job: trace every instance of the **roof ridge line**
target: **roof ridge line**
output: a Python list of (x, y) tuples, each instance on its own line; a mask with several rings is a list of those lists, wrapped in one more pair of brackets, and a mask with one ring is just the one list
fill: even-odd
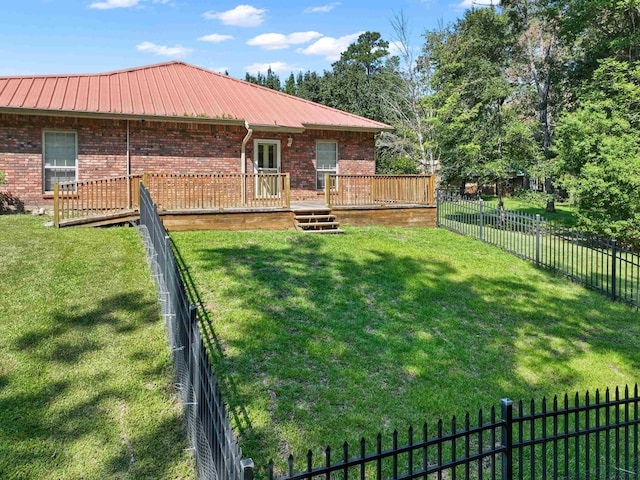
[[(4, 76), (0, 75), (0, 79), (15, 79), (57, 78), (80, 77), (86, 77), (109, 76), (124, 73), (143, 70), (176, 64), (182, 64), (182, 65), (194, 67), (194, 66), (178, 60), (171, 61), (136, 67), (132, 67), (116, 70), (104, 72), (92, 73), (61, 74), (48, 74)], [(199, 66), (194, 68), (200, 68)]]

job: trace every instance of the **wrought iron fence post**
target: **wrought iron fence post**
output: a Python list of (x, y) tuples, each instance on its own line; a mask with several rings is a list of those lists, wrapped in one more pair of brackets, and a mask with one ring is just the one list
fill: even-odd
[(173, 272), (169, 269), (171, 250), (171, 238), (165, 234), (164, 239), (164, 247), (163, 264), (161, 268), (164, 276), (164, 279), (167, 292), (166, 296), (167, 308), (167, 313), (170, 315), (175, 315), (176, 313), (173, 303), (172, 289), (175, 285), (173, 276)]
[(536, 214), (536, 228), (535, 233), (536, 237), (535, 242), (535, 257), (536, 265), (540, 265), (540, 235), (541, 219), (540, 214)]
[(197, 418), (198, 420), (198, 406), (202, 396), (201, 391), (202, 387), (200, 375), (201, 375), (201, 363), (200, 365), (202, 342), (199, 335), (195, 312), (190, 310), (189, 315), (189, 329), (191, 332), (190, 359), (191, 373), (192, 397), (189, 407), (193, 410), (191, 414), (192, 422), (191, 432), (192, 438), (192, 444), (197, 456), (199, 452)]
[(617, 270), (617, 243), (615, 238), (612, 238), (611, 243), (611, 256), (612, 260), (611, 271), (612, 280), (611, 281), (612, 285), (611, 292), (611, 296), (612, 300), (616, 301), (616, 288), (617, 280), (616, 282)]
[(479, 220), (479, 237), (480, 241), (483, 241), (483, 207), (484, 203), (482, 199), (480, 199), (479, 202), (479, 213), (480, 211)]
[(502, 429), (501, 442), (505, 449), (502, 458), (502, 480), (512, 480), (513, 474), (513, 454), (512, 450), (513, 446), (513, 402), (507, 398), (501, 399), (503, 425)]
[[(185, 348), (188, 348), (190, 352), (195, 340), (194, 333), (194, 324), (197, 329), (197, 307), (193, 305), (189, 305), (188, 316), (188, 327), (185, 332), (188, 344)], [(194, 367), (193, 355), (188, 355), (187, 358), (188, 366), (192, 371)], [(184, 322), (175, 322), (181, 324), (184, 329)]]
[(435, 198), (436, 214), (436, 226), (438, 229), (441, 225), (440, 224), (440, 190), (439, 190), (437, 191), (436, 192)]
[(240, 460), (240, 464), (242, 475), (241, 480), (254, 480), (254, 461), (250, 458)]

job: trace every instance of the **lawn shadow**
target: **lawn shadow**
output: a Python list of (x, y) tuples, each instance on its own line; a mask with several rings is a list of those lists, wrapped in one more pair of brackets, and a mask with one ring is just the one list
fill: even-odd
[[(35, 325), (33, 329), (24, 333), (15, 340), (15, 347), (19, 350), (25, 350), (43, 360), (52, 362), (75, 363), (86, 353), (101, 347), (99, 341), (88, 338), (88, 333), (98, 325), (108, 325), (112, 327), (114, 334), (123, 334), (133, 332), (138, 328), (137, 319), (141, 316), (151, 320), (157, 313), (157, 306), (144, 299), (144, 294), (139, 291), (116, 295), (102, 300), (90, 311), (77, 313), (73, 311), (73, 307), (67, 308), (63, 311), (55, 310), (51, 315), (51, 319), (39, 325)], [(46, 348), (40, 348), (44, 344)]]
[[(561, 394), (584, 377), (586, 370), (576, 363), (589, 354), (607, 356), (613, 348), (628, 371), (640, 366), (634, 345), (640, 329), (628, 316), (616, 317), (624, 307), (612, 304), (603, 313), (591, 293), (577, 288), (559, 298), (552, 289), (539, 288), (531, 280), (540, 275), (558, 286), (565, 280), (538, 270), (519, 276), (520, 260), (513, 258), (513, 268), (495, 274), (483, 272), (480, 266), (476, 275), (469, 275), (459, 262), (435, 259), (424, 260), (403, 252), (400, 244), (384, 249), (363, 244), (357, 256), (326, 247), (328, 243), (314, 237), (291, 235), (280, 245), (267, 245), (251, 239), (238, 246), (197, 246), (191, 272), (201, 287), (208, 271), (221, 270), (230, 281), (206, 285), (207, 291), (218, 290), (224, 304), (216, 304), (208, 294), (204, 297), (211, 314), (206, 319), (212, 331), (225, 328), (224, 340), (216, 340), (218, 351), (227, 355), (220, 372), (241, 385), (225, 397), (234, 409), (244, 405), (251, 413), (268, 416), (274, 423), (262, 422), (247, 434), (243, 448), (249, 454), (278, 456), (283, 463), (290, 452), (301, 457), (312, 444), (308, 439), (351, 440), (373, 437), (376, 433), (458, 415), (495, 405), (506, 396), (519, 400)], [(478, 244), (483, 256), (491, 254), (490, 247)], [(335, 436), (337, 422), (345, 434)], [(576, 319), (575, 311), (585, 313)]]
[[(156, 383), (169, 380), (170, 361), (153, 363), (155, 358), (147, 351), (135, 351), (125, 359), (118, 357), (112, 341), (116, 337), (130, 349), (140, 341), (135, 335), (146, 323), (161, 322), (156, 302), (142, 291), (103, 297), (90, 311), (53, 310), (50, 315), (14, 341), (13, 348), (27, 354), (39, 371), (33, 373), (33, 384), (28, 390), (11, 384), (11, 375), (0, 376), (0, 425), (0, 437), (12, 440), (0, 444), (0, 478), (31, 478), (30, 472), (59, 472), (59, 478), (75, 475), (85, 478), (164, 478), (173, 474), (187, 447), (185, 426), (176, 395), (167, 385)], [(149, 398), (149, 412), (140, 412), (142, 398)], [(59, 368), (70, 373), (64, 380), (57, 380)], [(107, 363), (94, 364), (86, 358), (91, 355)], [(78, 454), (86, 456), (86, 461), (78, 463)], [(129, 372), (135, 372), (135, 381), (127, 376)], [(137, 413), (129, 415), (128, 409), (138, 409)], [(103, 339), (96, 331), (109, 337)], [(186, 479), (191, 473), (182, 472)]]

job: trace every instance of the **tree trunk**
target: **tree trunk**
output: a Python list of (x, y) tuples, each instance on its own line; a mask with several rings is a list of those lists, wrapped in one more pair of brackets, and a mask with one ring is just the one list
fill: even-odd
[[(547, 194), (553, 195), (554, 192), (553, 181), (551, 178), (545, 177), (544, 187), (545, 191)], [(555, 213), (556, 209), (555, 208), (555, 202), (553, 196), (547, 201), (546, 208), (546, 212), (551, 213)]]

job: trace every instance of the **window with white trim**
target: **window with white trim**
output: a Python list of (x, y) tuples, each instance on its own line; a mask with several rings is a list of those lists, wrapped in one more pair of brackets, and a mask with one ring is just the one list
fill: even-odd
[(325, 173), (335, 174), (337, 173), (338, 153), (337, 142), (333, 141), (316, 141), (316, 182), (318, 190), (324, 190), (325, 186)]
[(54, 184), (58, 182), (63, 182), (76, 181), (77, 177), (77, 133), (74, 131), (43, 131), (43, 188), (45, 192), (52, 192), (54, 188)]

